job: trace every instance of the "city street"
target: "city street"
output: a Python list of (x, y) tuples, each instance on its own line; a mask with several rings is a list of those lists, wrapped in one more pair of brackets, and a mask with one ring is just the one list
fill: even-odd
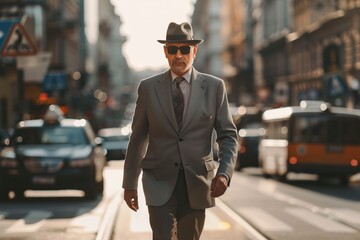
[[(335, 180), (317, 181), (315, 176), (299, 174), (289, 175), (289, 181), (284, 183), (274, 179), (265, 179), (257, 168), (248, 168), (241, 172), (235, 172), (229, 190), (217, 202), (217, 206), (207, 210), (207, 217), (202, 239), (211, 240), (219, 239), (226, 240), (240, 239), (247, 240), (260, 239), (288, 240), (307, 239), (342, 239), (353, 240), (360, 239), (360, 185), (359, 176), (353, 176), (349, 187), (339, 186)], [(111, 161), (105, 169), (105, 192), (103, 197), (93, 201), (83, 200), (81, 192), (71, 191), (27, 191), (25, 200), (2, 202), (0, 206), (0, 240), (18, 239), (35, 240), (60, 240), (83, 239), (110, 240), (126, 240), (130, 239), (139, 240), (151, 239), (151, 232), (143, 196), (140, 189), (140, 209), (137, 213), (130, 211), (122, 200), (121, 183), (123, 161)]]
[(53, 191), (28, 191), (25, 193), (26, 197), (24, 200), (16, 200), (1, 202), (0, 207), (0, 240), (16, 239), (27, 240), (45, 240), (49, 239), (54, 240), (94, 240), (92, 239), (106, 240), (109, 230), (105, 227), (113, 220), (112, 213), (116, 214), (118, 203), (119, 195), (118, 195), (121, 184), (121, 173), (119, 165), (109, 163), (104, 172), (105, 182), (104, 196), (92, 201), (81, 198), (84, 194), (80, 191), (69, 190)]
[(284, 183), (277, 180), (263, 178), (258, 169), (254, 168), (250, 168), (241, 173), (235, 175), (232, 180), (232, 186), (222, 200), (232, 209), (245, 219), (269, 239), (284, 240), (311, 239), (350, 239), (348, 240), (360, 239), (360, 184), (358, 176), (353, 177), (349, 187), (340, 186), (338, 183), (332, 180), (324, 181), (316, 181), (316, 177), (312, 175), (298, 174), (290, 174), (288, 182)]
[[(216, 206), (206, 209), (206, 218), (201, 240), (360, 240), (360, 0), (253, 0), (210, 1), (206, 0), (159, 1), (93, 0), (0, 0), (0, 240), (152, 240), (152, 232), (140, 175), (138, 194), (140, 210), (133, 212), (124, 201), (123, 188), (130, 190), (126, 195), (127, 202), (134, 200), (138, 167), (144, 169), (147, 202), (151, 205), (176, 206), (178, 216), (187, 215), (188, 204), (179, 205), (187, 188), (192, 206), (199, 209), (213, 205), (208, 185), (211, 181), (211, 195), (216, 197)], [(162, 215), (155, 211), (154, 222), (163, 223)], [(124, 158), (131, 160), (127, 167), (124, 175)], [(234, 174), (231, 168), (236, 157)], [(185, 176), (177, 173), (183, 168)], [(184, 216), (182, 221), (192, 225)], [(218, 176), (211, 179), (218, 169)]]
[[(266, 239), (261, 235), (238, 215), (220, 200), (218, 200), (216, 207), (208, 209), (206, 213), (206, 219), (202, 239), (211, 240), (237, 239), (242, 240), (250, 240), (257, 239), (259, 240)], [(139, 211), (135, 213), (128, 208), (124, 201), (120, 206), (112, 240), (121, 240), (129, 239), (140, 240), (151, 239), (151, 229), (148, 220), (147, 207), (146, 209), (144, 196), (142, 190), (138, 190), (140, 195), (139, 200), (140, 207)]]
[[(224, 240), (243, 239), (263, 239), (286, 240), (309, 239), (346, 239), (351, 240), (360, 239), (360, 185), (359, 176), (354, 176), (349, 187), (340, 186), (334, 181), (317, 181), (315, 176), (302, 174), (290, 175), (287, 184), (273, 179), (264, 179), (258, 168), (249, 168), (241, 172), (235, 172), (230, 187), (225, 195), (217, 203), (217, 207), (207, 210), (207, 217), (202, 238), (208, 240), (220, 239)], [(140, 210), (136, 213), (130, 211), (124, 202), (120, 207), (112, 240), (131, 239), (151, 239), (150, 227), (147, 221), (148, 216), (144, 204), (143, 196), (140, 195)]]

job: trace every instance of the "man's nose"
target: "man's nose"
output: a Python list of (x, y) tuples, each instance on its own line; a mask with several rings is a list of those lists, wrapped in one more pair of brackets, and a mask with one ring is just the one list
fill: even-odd
[(178, 49), (175, 55), (176, 58), (181, 58), (182, 56), (180, 49)]

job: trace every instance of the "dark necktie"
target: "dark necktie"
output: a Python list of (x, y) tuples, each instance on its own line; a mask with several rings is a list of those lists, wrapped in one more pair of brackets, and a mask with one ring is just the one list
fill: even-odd
[(173, 105), (177, 122), (179, 129), (181, 129), (182, 125), (182, 120), (184, 108), (184, 98), (181, 90), (179, 85), (180, 85), (181, 82), (185, 80), (183, 77), (176, 77), (173, 82), (172, 87), (173, 101)]

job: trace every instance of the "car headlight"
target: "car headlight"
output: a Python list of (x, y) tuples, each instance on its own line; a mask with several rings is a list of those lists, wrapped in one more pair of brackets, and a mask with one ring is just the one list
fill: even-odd
[(16, 160), (14, 159), (6, 158), (2, 158), (4, 159), (0, 159), (0, 165), (1, 167), (10, 168), (16, 168), (18, 165)]
[(92, 162), (90, 158), (85, 158), (83, 159), (74, 159), (70, 160), (69, 165), (72, 167), (86, 167), (92, 164), (90, 163)]
[(15, 157), (15, 153), (13, 148), (11, 147), (6, 147), (0, 151), (0, 167), (12, 168), (16, 168), (18, 165)]

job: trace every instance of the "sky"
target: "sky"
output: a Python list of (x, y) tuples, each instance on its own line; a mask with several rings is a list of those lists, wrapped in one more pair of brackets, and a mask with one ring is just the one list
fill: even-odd
[(163, 52), (162, 44), (158, 43), (157, 40), (162, 40), (166, 38), (166, 31), (169, 23), (172, 22), (180, 23), (186, 21), (191, 22), (191, 17), (193, 13), (195, 0), (111, 0), (115, 8), (116, 13), (120, 16), (122, 23), (120, 30), (122, 35), (127, 36), (127, 41), (123, 47), (124, 54), (128, 62), (129, 66), (135, 70), (141, 71), (149, 68), (154, 70), (167, 67), (167, 60)]

